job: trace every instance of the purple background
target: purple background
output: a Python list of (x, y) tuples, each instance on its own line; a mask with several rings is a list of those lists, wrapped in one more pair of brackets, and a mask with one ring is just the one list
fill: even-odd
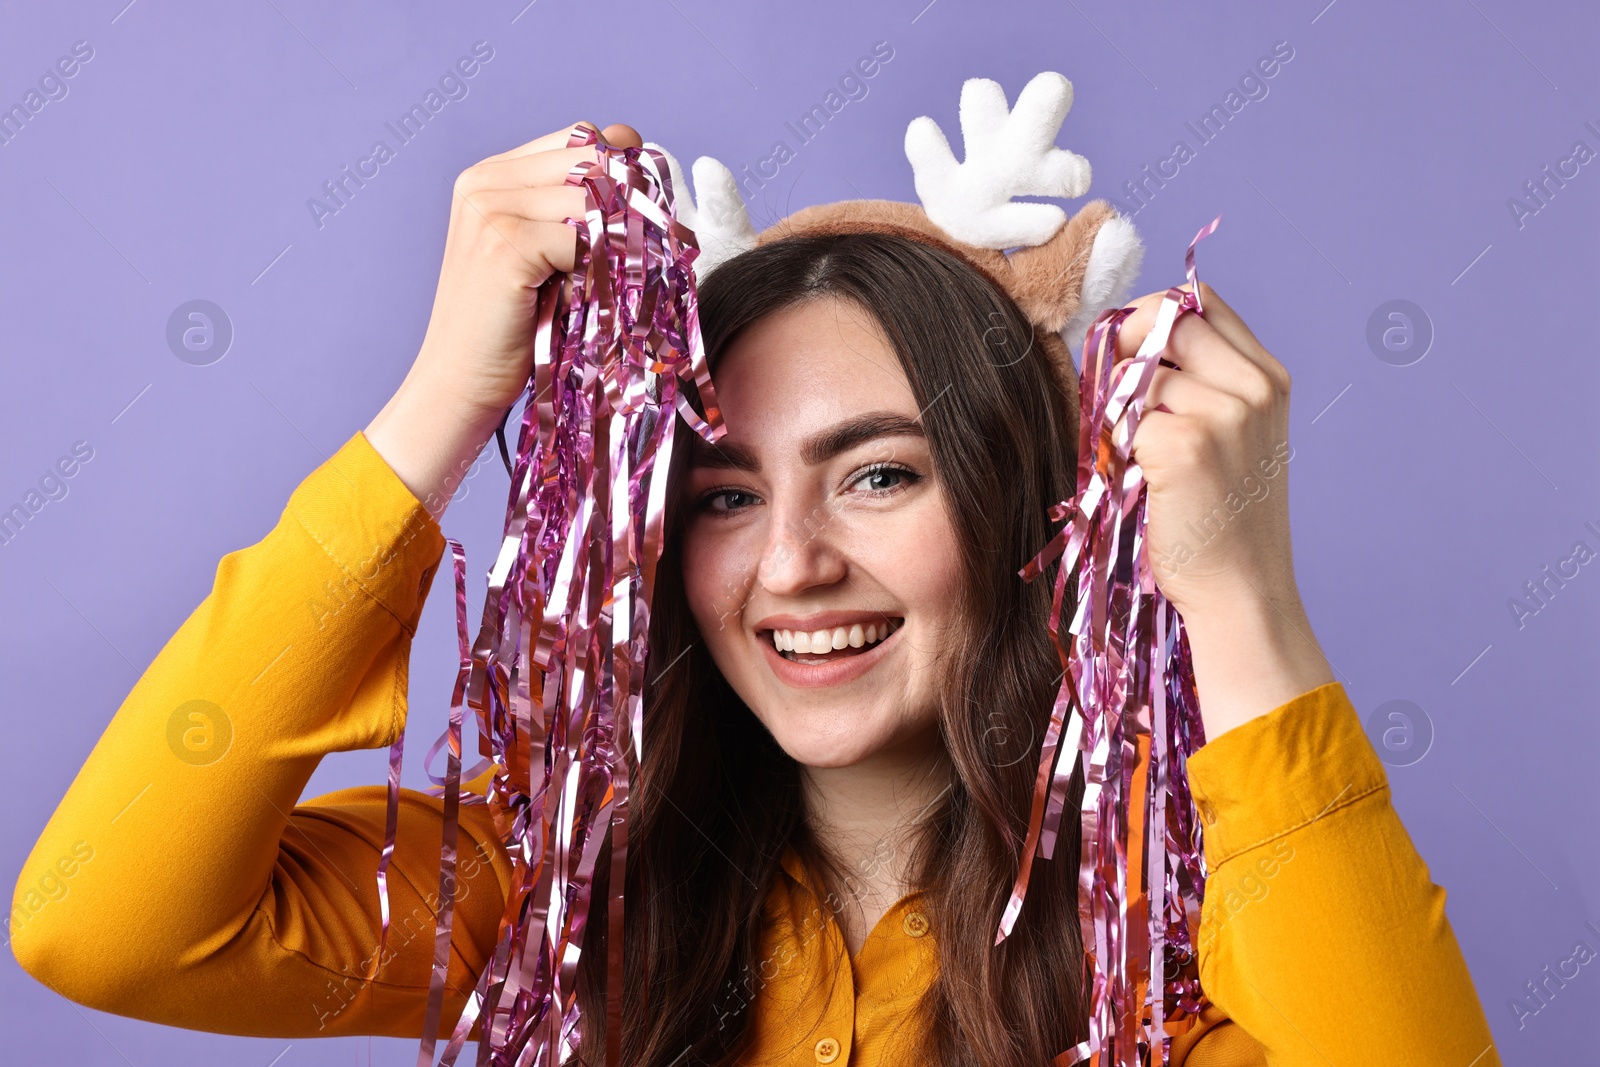
[[(1591, 3), (1515, 5), (1506, 0), (1203, 5), (1073, 0), (1003, 6), (958, 0), (773, 5), (657, 0), (581, 7), (561, 0), (327, 5), (291, 0), (219, 4), (110, 1), (67, 5), (0, 4), (0, 106), (10, 107), (80, 39), (95, 55), (0, 153), (0, 511), (11, 507), (80, 439), (95, 455), (0, 553), (0, 666), (16, 748), (0, 864), (13, 875), (86, 754), (142, 669), (209, 589), (218, 558), (263, 536), (299, 480), (371, 418), (402, 378), (428, 321), (455, 174), (473, 162), (579, 119), (628, 122), (688, 163), (701, 153), (753, 167), (781, 137), (798, 153), (751, 203), (759, 225), (807, 204), (859, 196), (915, 199), (901, 138), (910, 119), (928, 113), (955, 139), (961, 79), (995, 77), (1012, 97), (1039, 70), (1066, 73), (1077, 95), (1058, 142), (1093, 162), (1092, 190), (1133, 214), (1149, 250), (1136, 294), (1182, 282), (1185, 245), (1217, 213), (1223, 224), (1198, 250), (1199, 268), (1294, 375), (1292, 507), (1299, 580), (1320, 640), (1363, 717), (1392, 700), (1412, 701), (1431, 748), (1384, 752), (1397, 806), (1440, 885), (1506, 1064), (1537, 1064), (1592, 1046), (1600, 962), (1588, 966), (1520, 1029), (1507, 1001), (1599, 926), (1594, 658), (1600, 563), (1588, 563), (1520, 627), (1507, 603), (1582, 542), (1600, 550), (1594, 433), (1600, 161), (1586, 164), (1519, 225), (1509, 204), (1580, 141), (1600, 151), (1600, 17)], [(37, 984), (6, 953), (0, 971), (6, 1062), (317, 1064), (366, 1063), (368, 1040), (253, 1040), (186, 1032), (79, 1009)], [(320, 230), (306, 202), (378, 137), (480, 39), (495, 57)], [(429, 601), (414, 655), (410, 754), (421, 753), (444, 726), (456, 656), (447, 580)], [(476, 604), (503, 513), (505, 478), (492, 448), (444, 523), (467, 547)], [(236, 332), (226, 357), (203, 367), (179, 361), (165, 342), (168, 316), (192, 298), (220, 304)], [(1368, 317), (1395, 298), (1419, 304), (1435, 335), (1424, 358), (1379, 359), (1367, 341)], [(881, 40), (895, 54), (809, 145), (786, 130)], [(1295, 54), (1208, 144), (1189, 128), (1282, 40)], [(384, 777), (384, 753), (378, 750), (330, 756), (306, 795)], [(1140, 208), (1123, 189), (1181, 139), (1195, 155)], [(372, 1062), (412, 1063), (415, 1042), (371, 1041)], [(426, 784), (413, 754), (406, 784)]]

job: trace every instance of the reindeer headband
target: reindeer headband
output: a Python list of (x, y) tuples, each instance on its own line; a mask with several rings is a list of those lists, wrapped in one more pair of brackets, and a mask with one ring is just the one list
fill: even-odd
[(1032, 78), (1009, 108), (1001, 85), (989, 79), (970, 78), (963, 84), (959, 111), (966, 159), (958, 163), (939, 124), (925, 115), (908, 124), (904, 144), (921, 205), (887, 200), (847, 200), (803, 208), (758, 232), (751, 223), (732, 172), (718, 160), (702, 155), (693, 164), (694, 196), (691, 200), (678, 160), (658, 144), (645, 145), (665, 155), (675, 192), (678, 217), (696, 234), (701, 251), (694, 268), (700, 278), (737, 253), (786, 237), (807, 234), (888, 233), (928, 243), (960, 257), (1008, 295), (1036, 328), (1036, 335), (1073, 407), (1080, 390), (1069, 347), (1078, 343), (1099, 312), (1124, 304), (1138, 272), (1144, 248), (1133, 225), (1104, 200), (1090, 201), (1069, 218), (1059, 205), (1012, 201), (1016, 195), (1076, 198), (1087, 193), (1092, 170), (1086, 158), (1053, 145), (1073, 98), (1073, 84), (1059, 73), (1043, 72)]

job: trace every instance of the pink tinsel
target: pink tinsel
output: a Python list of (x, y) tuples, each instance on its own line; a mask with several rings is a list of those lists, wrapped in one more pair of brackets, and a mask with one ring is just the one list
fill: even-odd
[[(1220, 223), (1220, 215), (1197, 233), (1185, 256), (1190, 291), (1171, 287), (1158, 308), (1156, 322), (1133, 358), (1116, 361), (1116, 336), (1133, 306), (1101, 312), (1084, 343), (1076, 496), (1052, 508), (1052, 519), (1070, 521), (1020, 573), (1030, 581), (1060, 557), (1049, 624), (1064, 670), (1044, 744), (1018, 877), (997, 933), (996, 945), (1008, 936), (1021, 910), (1035, 853), (1051, 858), (1070, 781), (1080, 759), (1085, 773), (1079, 879), (1079, 913), (1091, 984), (1088, 1038), (1056, 1057), (1058, 1067), (1089, 1060), (1092, 1067), (1138, 1067), (1144, 1054), (1152, 1064), (1167, 1062), (1167, 1016), (1175, 1007), (1193, 1015), (1201, 1006), (1192, 935), (1198, 924), (1206, 877), (1199, 820), (1188, 788), (1187, 758), (1205, 742), (1183, 621), (1155, 584), (1146, 545), (1147, 484), (1130, 450), (1150, 384), (1177, 318), (1190, 310), (1202, 315), (1193, 248)], [(1077, 599), (1068, 639), (1058, 631), (1068, 580), (1077, 575)], [(1130, 839), (1138, 827), (1143, 836), (1132, 844), (1142, 869), (1130, 871)]]
[[(501, 551), (491, 571), (478, 641), (467, 646), (463, 553), (454, 541), (461, 664), (448, 728), (427, 757), (449, 745), (448, 773), (433, 779), (446, 805), (434, 965), (418, 1067), (432, 1065), (443, 1000), (455, 890), (457, 804), (487, 803), (514, 870), (497, 947), (462, 1011), (439, 1065), (451, 1067), (475, 1023), (482, 1025), (477, 1063), (503, 1067), (554, 1067), (570, 1058), (585, 1036), (573, 981), (590, 921), (607, 922), (607, 1064), (619, 1062), (624, 872), (628, 844), (629, 752), (642, 754), (642, 695), (652, 592), (661, 547), (665, 488), (678, 414), (710, 442), (723, 432), (698, 329), (694, 235), (676, 220), (666, 158), (657, 151), (597, 144), (593, 131), (578, 129), (567, 147), (596, 144), (597, 161), (577, 166), (566, 181), (586, 189), (586, 218), (572, 221), (579, 239), (569, 298), (558, 273), (539, 289), (534, 363), (522, 416)], [(476, 713), (482, 760), (467, 778), (497, 764), (486, 798), (459, 795), (463, 699)], [(403, 737), (390, 750), (388, 833), (378, 875), (383, 918), (379, 957), (389, 927), (386, 870), (392, 848)], [(610, 836), (609, 898), (596, 914), (591, 897), (599, 849)], [(704, 419), (679, 386), (695, 384)]]

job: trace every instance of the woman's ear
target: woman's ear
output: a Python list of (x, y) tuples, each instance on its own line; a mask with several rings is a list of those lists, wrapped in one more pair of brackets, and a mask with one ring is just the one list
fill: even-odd
[(1089, 325), (1100, 312), (1110, 307), (1120, 307), (1130, 294), (1142, 260), (1143, 244), (1131, 222), (1104, 200), (1094, 200), (1079, 210), (1049, 241), (1037, 246), (1020, 249), (1005, 256), (1012, 272), (1011, 294), (1025, 314), (1040, 327), (1060, 333), (1074, 351), (1079, 350)]

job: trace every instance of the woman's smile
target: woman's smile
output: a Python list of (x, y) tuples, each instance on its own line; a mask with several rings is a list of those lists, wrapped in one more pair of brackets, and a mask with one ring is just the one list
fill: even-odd
[(781, 682), (794, 687), (807, 688), (840, 685), (860, 677), (883, 660), (898, 643), (894, 640), (904, 623), (904, 618), (876, 612), (833, 612), (802, 618), (775, 615), (761, 621), (754, 634), (771, 669)]

